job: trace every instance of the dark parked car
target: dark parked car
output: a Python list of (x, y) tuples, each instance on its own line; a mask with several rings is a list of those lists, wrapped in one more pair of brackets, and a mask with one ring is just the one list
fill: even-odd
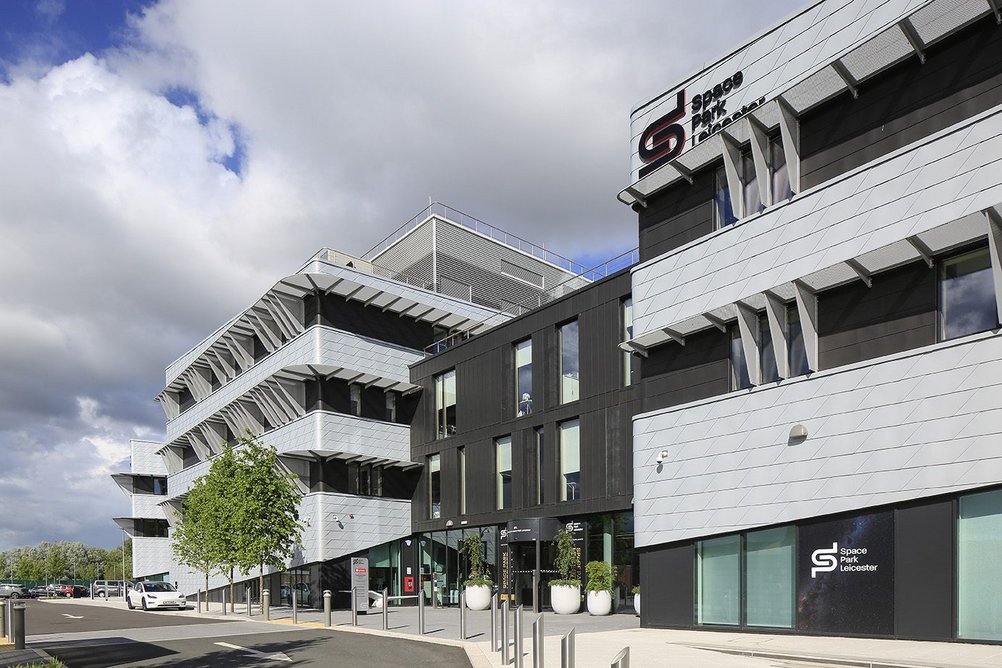
[(46, 597), (50, 595), (49, 589), (45, 586), (36, 586), (29, 589), (29, 596), (32, 598), (37, 598)]
[(30, 596), (28, 588), (19, 584), (0, 584), (0, 598), (7, 598), (11, 599), (26, 598)]

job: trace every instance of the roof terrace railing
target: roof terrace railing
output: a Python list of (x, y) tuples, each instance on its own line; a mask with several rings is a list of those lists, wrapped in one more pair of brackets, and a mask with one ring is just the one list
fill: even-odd
[(586, 267), (574, 261), (491, 225), (456, 209), (435, 201), (413, 217), (362, 255), (364, 259), (371, 261), (432, 215), (437, 216), (477, 232), (491, 239), (527, 254), (539, 260), (546, 262), (572, 274), (579, 275), (587, 271)]
[(431, 356), (445, 351), (474, 336), (473, 329), (491, 328), (514, 316), (519, 316), (573, 292), (595, 281), (602, 279), (639, 263), (639, 248), (634, 248), (542, 292), (537, 296), (519, 303), (509, 302), (502, 302), (503, 315), (497, 315), (472, 328), (451, 334), (426, 347), (424, 351), (426, 356)]

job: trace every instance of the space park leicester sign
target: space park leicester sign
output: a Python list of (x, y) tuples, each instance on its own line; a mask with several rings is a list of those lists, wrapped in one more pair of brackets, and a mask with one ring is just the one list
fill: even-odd
[(752, 110), (765, 103), (764, 97), (735, 108), (730, 102), (731, 94), (739, 89), (745, 81), (744, 73), (740, 70), (702, 91), (696, 91), (690, 99), (689, 88), (682, 88), (675, 93), (675, 106), (646, 126), (639, 136), (637, 151), (642, 164), (637, 175), (641, 178), (681, 155), (686, 148), (691, 148), (746, 115)]
[(886, 511), (801, 525), (798, 532), (797, 625), (799, 630), (826, 633), (855, 633), (873, 635), (892, 635), (894, 628), (894, 524), (892, 511)]

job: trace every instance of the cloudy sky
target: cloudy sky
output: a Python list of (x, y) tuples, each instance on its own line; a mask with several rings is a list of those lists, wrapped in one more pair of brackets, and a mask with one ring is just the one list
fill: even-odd
[(636, 219), (615, 197), (629, 179), (629, 113), (632, 106), (677, 82), (804, 4), (802, 0), (685, 0), (449, 2), (432, 1), (299, 2), (80, 0), (9, 0), (0, 4), (0, 425), (0, 550), (45, 540), (79, 540), (110, 548), (122, 538), (110, 517), (130, 514), (128, 502), (107, 474), (128, 469), (129, 438), (160, 438), (165, 417), (152, 399), (164, 384), (164, 367), (325, 245), (359, 255), (427, 205), (429, 196), (582, 262), (604, 259), (636, 245)]

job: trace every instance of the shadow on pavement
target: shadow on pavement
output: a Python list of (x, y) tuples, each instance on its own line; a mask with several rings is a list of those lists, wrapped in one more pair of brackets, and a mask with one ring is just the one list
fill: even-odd
[(108, 668), (134, 662), (174, 655), (176, 652), (157, 645), (133, 641), (126, 638), (104, 638), (98, 640), (70, 641), (32, 644), (32, 647), (43, 650), (72, 668)]

